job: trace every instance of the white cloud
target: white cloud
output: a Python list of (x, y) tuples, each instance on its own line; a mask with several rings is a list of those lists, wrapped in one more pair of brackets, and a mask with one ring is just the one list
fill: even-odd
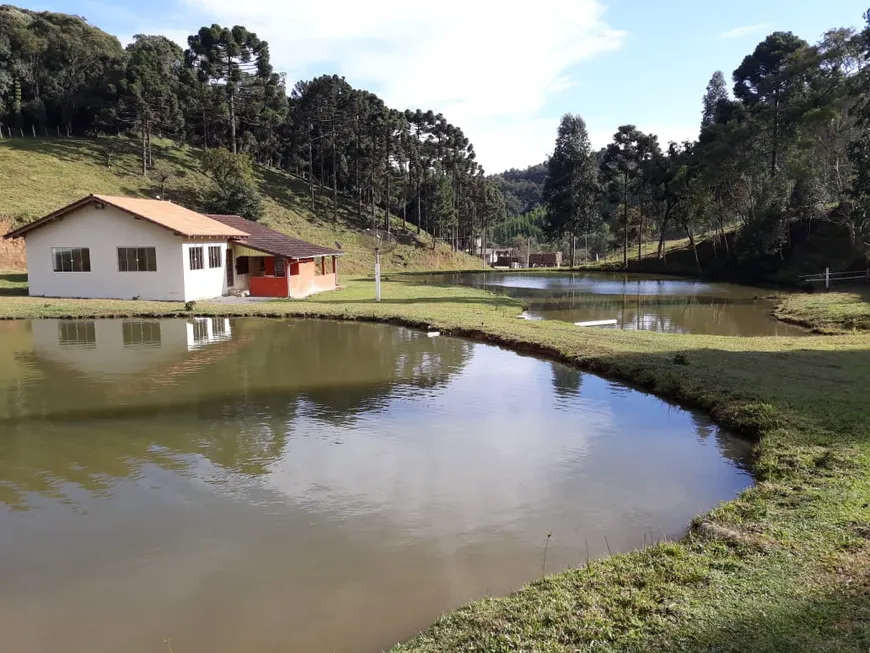
[(734, 39), (759, 33), (768, 28), (769, 24), (756, 24), (754, 25), (747, 25), (738, 27), (724, 32), (720, 34), (720, 38), (725, 39)]
[(489, 0), (447, 0), (428, 6), (396, 0), (337, 0), (329, 4), (296, 0), (186, 0), (189, 8), (222, 24), (243, 24), (269, 42), (275, 68), (288, 73), (288, 81), (327, 72), (345, 75), (350, 83), (376, 92), (392, 107), (433, 109), (461, 128), (475, 145), (480, 161), (491, 173), (513, 165), (523, 166), (540, 161), (553, 144), (558, 118), (544, 121), (539, 114), (549, 98), (572, 85), (565, 73), (570, 67), (597, 54), (620, 48), (625, 34), (606, 25), (602, 0), (540, 0), (531, 8), (520, 3), (502, 3)]

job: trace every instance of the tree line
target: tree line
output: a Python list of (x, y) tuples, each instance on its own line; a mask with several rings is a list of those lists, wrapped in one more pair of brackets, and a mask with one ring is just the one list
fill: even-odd
[(733, 71), (731, 89), (722, 71), (714, 73), (703, 96), (699, 139), (661, 146), (656, 135), (644, 133), (632, 125), (621, 126), (606, 147), (593, 152), (582, 117), (568, 114), (562, 118), (542, 191), (543, 233), (554, 242), (565, 243), (573, 262), (576, 239), (590, 235), (597, 236), (602, 248), (617, 247), (626, 266), (635, 243), (640, 259), (645, 241), (657, 242), (657, 257), (663, 259), (666, 236), (677, 233), (687, 236), (698, 266), (698, 235), (708, 236), (715, 254), (742, 263), (766, 257), (782, 258), (789, 249), (796, 225), (805, 224), (807, 232), (818, 222), (834, 223), (845, 231), (856, 255), (870, 239), (870, 77), (870, 11), (864, 16), (869, 25), (862, 31), (846, 28), (831, 29), (813, 46), (790, 32), (772, 32)]
[(125, 49), (116, 38), (72, 15), (0, 6), (0, 126), (28, 132), (134, 137), (141, 147), (141, 174), (159, 178), (151, 143), (159, 137), (206, 150), (203, 170), (215, 180), (212, 209), (257, 217), (262, 209), (253, 182), (253, 163), (282, 169), (306, 180), (313, 210), (318, 194), (332, 200), (328, 218), (337, 219), (339, 194), (352, 202), (359, 223), (391, 229), (390, 214), (461, 249), (531, 238), (565, 250), (574, 264), (580, 239), (586, 252), (621, 250), (623, 264), (650, 241), (663, 259), (667, 237), (685, 234), (696, 256), (699, 238), (712, 242), (715, 254), (738, 261), (786, 256), (798, 224), (834, 223), (842, 228), (857, 251), (870, 237), (870, 69), (870, 29), (832, 28), (814, 45), (787, 31), (770, 34), (734, 69), (730, 85), (722, 71), (713, 74), (702, 100), (699, 137), (694, 141), (666, 144), (631, 125), (621, 126), (606, 147), (593, 151), (583, 119), (570, 113), (561, 120), (553, 153), (546, 163), (486, 177), (468, 137), (439, 112), (391, 109), (374, 93), (353, 88), (342, 76), (325, 75), (288, 86), (284, 76), (272, 68), (269, 44), (242, 26), (204, 26), (181, 47), (160, 35), (137, 35)]
[(118, 40), (78, 17), (49, 12), (37, 12), (0, 5), (0, 127), (63, 135), (130, 135), (140, 141), (142, 174), (149, 175), (155, 169), (152, 142), (157, 136), (206, 150), (226, 150), (205, 158), (206, 170), (218, 182), (216, 207), (257, 217), (260, 209), (248, 162), (234, 162), (232, 156), (284, 170), (307, 179), (313, 210), (317, 193), (332, 195), (332, 218), (337, 218), (338, 194), (354, 199), (358, 220), (389, 230), (391, 214), (460, 248), (471, 248), (504, 218), (504, 201), (497, 187), (486, 179), (469, 139), (441, 114), (430, 110), (400, 111), (388, 107), (377, 95), (351, 86), (344, 78), (328, 74), (287, 87), (286, 78), (272, 68), (268, 43), (244, 27), (205, 26), (189, 37), (186, 50), (161, 35), (136, 35), (124, 49)]

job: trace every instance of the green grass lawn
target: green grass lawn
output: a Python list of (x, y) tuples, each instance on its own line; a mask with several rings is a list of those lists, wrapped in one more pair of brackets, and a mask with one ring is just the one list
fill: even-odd
[(27, 296), (27, 274), (19, 272), (0, 271), (0, 298), (14, 296)]
[[(373, 281), (356, 277), (341, 290), (300, 301), (283, 300), (232, 305), (200, 301), (193, 310), (200, 315), (288, 316), (371, 320), (434, 328), (446, 335), (462, 336), (556, 359), (706, 411), (716, 422), (757, 440), (755, 460), (756, 486), (695, 520), (681, 541), (657, 543), (643, 550), (594, 561), (538, 581), (506, 597), (480, 599), (444, 617), (415, 638), (394, 648), (395, 652), (497, 651), (839, 651), (868, 653), (870, 643), (870, 331), (826, 336), (740, 338), (577, 328), (567, 323), (516, 319), (522, 308), (518, 302), (471, 288), (432, 287), (390, 280), (384, 283), (383, 302), (373, 303)], [(17, 296), (24, 280), (6, 277), (0, 284), (0, 316), (15, 318), (192, 314), (178, 304), (140, 301), (50, 300)], [(860, 309), (839, 309), (843, 302), (832, 294), (821, 304), (790, 304), (831, 323)]]
[[(141, 150), (139, 144), (126, 139), (109, 166), (102, 139), (0, 139), (0, 225), (30, 221), (92, 193), (132, 196), (155, 197), (160, 194), (160, 187), (154, 180), (141, 175)], [(341, 262), (343, 272), (367, 273), (374, 268), (374, 257), (360, 233), (371, 226), (372, 218), (369, 207), (363, 206), (362, 219), (357, 214), (357, 202), (339, 194), (337, 214), (333, 217), (331, 189), (317, 187), (313, 209), (307, 184), (296, 177), (274, 169), (258, 167), (254, 171), (265, 209), (263, 223), (298, 238), (332, 248), (339, 242), (346, 253)], [(477, 268), (482, 266), (478, 258), (454, 252), (442, 241), (433, 246), (431, 238), (393, 216), (390, 225), (399, 242), (397, 249), (381, 258), (384, 269), (400, 270)], [(210, 182), (201, 172), (198, 149), (174, 146), (170, 141), (158, 141), (154, 150), (155, 164), (167, 167), (173, 172), (165, 193), (166, 198), (193, 209), (201, 208), (203, 191)], [(0, 250), (0, 268), (9, 267)], [(377, 220), (383, 225), (383, 212), (378, 210)]]
[(870, 330), (870, 287), (865, 285), (837, 292), (824, 292), (788, 295), (783, 298), (774, 313), (778, 319), (805, 326), (824, 333), (836, 333), (852, 330)]

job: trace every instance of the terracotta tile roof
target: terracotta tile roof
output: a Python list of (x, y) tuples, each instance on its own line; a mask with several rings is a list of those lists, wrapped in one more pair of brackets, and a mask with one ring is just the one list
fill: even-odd
[(6, 238), (17, 238), (56, 219), (68, 214), (88, 204), (104, 203), (115, 207), (139, 218), (146, 220), (189, 238), (236, 238), (241, 239), (247, 236), (246, 232), (173, 203), (159, 200), (98, 195), (91, 195), (5, 235)]
[(312, 258), (344, 254), (340, 250), (328, 248), (310, 243), (291, 237), (260, 224), (235, 215), (210, 215), (207, 216), (226, 225), (247, 233), (249, 237), (243, 241), (244, 246), (266, 253), (291, 259)]

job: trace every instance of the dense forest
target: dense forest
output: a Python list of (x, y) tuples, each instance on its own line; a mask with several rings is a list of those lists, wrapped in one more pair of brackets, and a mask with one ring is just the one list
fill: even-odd
[(257, 219), (261, 207), (251, 180), (251, 163), (283, 169), (309, 180), (312, 208), (316, 192), (353, 197), (360, 218), (390, 229), (390, 212), (462, 249), (505, 217), (502, 196), (477, 164), (474, 148), (461, 129), (433, 110), (400, 111), (387, 107), (376, 94), (353, 88), (342, 77), (326, 75), (287, 86), (284, 76), (272, 68), (268, 43), (243, 27), (205, 26), (189, 37), (187, 50), (160, 35), (137, 35), (125, 49), (116, 38), (74, 16), (48, 12), (35, 12), (6, 5), (0, 7), (0, 125), (5, 135), (134, 138), (141, 143), (142, 175), (161, 175), (151, 143), (157, 137), (207, 150), (203, 168), (217, 181), (206, 200), (216, 210), (236, 212)]
[(526, 238), (530, 238), (540, 243), (544, 240), (544, 227), (545, 215), (543, 208), (543, 187), (548, 174), (547, 163), (543, 162), (529, 167), (523, 170), (512, 169), (489, 177), (502, 193), (506, 210), (506, 219), (498, 225), (492, 234), (492, 239), (499, 245), (517, 244)]
[(137, 35), (128, 46), (76, 16), (0, 6), (0, 131), (4, 136), (49, 137), (86, 136), (102, 139), (111, 158), (111, 141), (134, 139), (141, 148), (141, 173), (160, 182), (162, 171), (151, 144), (157, 137), (204, 150), (202, 169), (216, 181), (203, 201), (215, 209), (257, 218), (262, 210), (252, 179), (253, 164), (281, 169), (307, 181), (313, 208), (316, 195), (353, 201), (359, 221), (390, 228), (389, 213), (399, 216), (414, 230), (424, 229), (459, 249), (474, 250), (477, 242), (501, 246), (532, 240), (540, 247), (561, 248), (576, 263), (581, 240), (585, 256), (618, 252), (623, 263), (650, 252), (664, 259), (666, 239), (685, 237), (699, 267), (698, 244), (703, 240), (717, 257), (739, 264), (787, 258), (795, 242), (825, 224), (841, 230), (857, 258), (870, 238), (870, 67), (870, 29), (831, 28), (814, 46), (790, 32), (774, 32), (757, 45), (733, 71), (730, 85), (722, 71), (714, 73), (701, 101), (700, 135), (697, 141), (665, 144), (631, 125), (621, 126), (607, 146), (593, 151), (582, 117), (568, 114), (562, 118), (552, 156), (545, 163), (486, 177), (464, 132), (435, 110), (399, 110), (387, 107), (377, 95), (351, 86), (343, 77), (326, 75), (292, 84), (272, 68), (268, 43), (243, 27), (205, 26), (189, 37), (186, 50), (159, 35)]
[(848, 237), (838, 259), (844, 264), (865, 265), (870, 233), (870, 103), (870, 11), (867, 28), (860, 32), (847, 28), (830, 29), (815, 46), (788, 32), (772, 32), (733, 70), (731, 90), (723, 72), (714, 72), (702, 100), (698, 141), (661, 145), (655, 134), (645, 134), (632, 125), (620, 126), (611, 143), (598, 152), (592, 150), (583, 118), (569, 114), (562, 118), (543, 193), (546, 209), (545, 230), (551, 239), (565, 243), (573, 260), (578, 237), (606, 235), (597, 241), (619, 248), (623, 265), (628, 265), (635, 244), (640, 259), (647, 241), (655, 242), (658, 259), (665, 257), (665, 238), (670, 234), (685, 234), (699, 270), (698, 241), (702, 235), (708, 239), (714, 256), (744, 266), (785, 259), (797, 238), (804, 238), (821, 225), (834, 226)]

